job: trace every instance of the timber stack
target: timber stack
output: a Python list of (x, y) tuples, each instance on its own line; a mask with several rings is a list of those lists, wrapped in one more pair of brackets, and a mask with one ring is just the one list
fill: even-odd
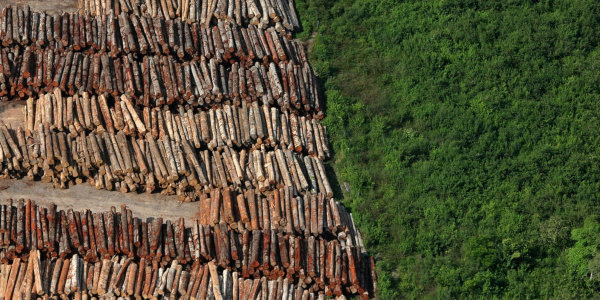
[(197, 149), (207, 148), (212, 150), (226, 146), (251, 149), (256, 149), (262, 147), (288, 149), (326, 160), (330, 155), (326, 128), (311, 115), (301, 116), (256, 102), (248, 103), (242, 102), (240, 106), (224, 104), (217, 108), (208, 110), (192, 106), (176, 105), (153, 108), (145, 107), (139, 110), (127, 95), (116, 97), (102, 93), (98, 97), (85, 93), (64, 97), (57, 87), (53, 93), (43, 94), (36, 100), (28, 98), (27, 106), (23, 108), (24, 120), (28, 131), (33, 131), (41, 125), (45, 124), (58, 131), (63, 131), (74, 136), (84, 132), (94, 132), (102, 134), (105, 130), (111, 133), (122, 131), (128, 136), (143, 137), (149, 131), (154, 139), (167, 137), (178, 142), (186, 140)]
[(219, 20), (214, 25), (204, 26), (197, 22), (188, 23), (177, 20), (168, 20), (121, 13), (93, 17), (88, 14), (75, 13), (49, 14), (10, 7), (0, 10), (0, 39), (3, 47), (19, 46), (24, 47), (49, 48), (59, 52), (71, 49), (78, 52), (94, 53), (106, 51), (110, 56), (160, 54), (174, 54), (180, 58), (216, 57), (218, 61), (231, 59), (250, 60), (256, 59), (273, 61), (302, 58), (303, 52), (295, 53), (300, 57), (288, 57), (295, 52), (302, 51), (300, 44), (287, 35), (271, 27), (261, 28), (254, 25), (241, 26), (234, 23)]
[(326, 296), (358, 295), (367, 299), (374, 290), (374, 260), (364, 252), (364, 248), (353, 244), (350, 239), (338, 239), (334, 237), (309, 235), (305, 237), (280, 232), (274, 229), (230, 228), (224, 222), (202, 225), (197, 218), (188, 227), (183, 219), (173, 222), (159, 218), (144, 220), (134, 217), (125, 205), (103, 212), (59, 210), (52, 204), (48, 207), (40, 207), (30, 200), (9, 201), (0, 207), (0, 235), (2, 247), (0, 251), (0, 293), (10, 300), (16, 294), (30, 300), (32, 295), (43, 296), (107, 297), (116, 296), (141, 298), (248, 299), (322, 299)]
[(300, 23), (295, 10), (294, 1), (290, 0), (159, 0), (78, 0), (78, 7), (80, 11), (89, 13), (96, 16), (122, 12), (156, 18), (173, 19), (188, 22), (198, 22), (204, 26), (209, 26), (213, 20), (225, 21), (240, 25), (251, 24), (264, 28), (270, 26), (280, 30), (296, 31), (300, 29)]
[(315, 299), (355, 297), (370, 299), (376, 296), (375, 260), (366, 251), (352, 214), (336, 201), (325, 163), (332, 155), (325, 126), (320, 123), (325, 113), (315, 74), (309, 64), (303, 45), (291, 36), (301, 29), (293, 0), (78, 0), (78, 12), (54, 14), (13, 6), (0, 9), (0, 100), (24, 100), (22, 125), (0, 124), (0, 178), (39, 180), (62, 189), (79, 183), (110, 191), (175, 195), (179, 201), (196, 201), (199, 209), (194, 220), (139, 219), (125, 205), (102, 212), (61, 210), (53, 204), (46, 206), (22, 199), (0, 203), (0, 296), (6, 299), (61, 298), (92, 299)]
[(316, 79), (307, 61), (302, 47), (299, 43), (280, 36), (271, 28), (264, 30), (251, 25), (247, 29), (220, 22), (211, 29), (179, 22), (162, 23), (161, 19), (143, 19), (131, 22), (129, 17), (123, 13), (118, 17), (110, 17), (85, 21), (79, 14), (64, 14), (55, 18), (48, 16), (45, 21), (47, 25), (39, 31), (32, 29), (41, 27), (43, 18), (16, 8), (5, 8), (0, 16), (0, 38), (2, 42), (0, 80), (1, 96), (24, 98), (59, 87), (65, 94), (72, 95), (77, 92), (123, 94), (134, 97), (136, 103), (145, 106), (160, 106), (176, 102), (200, 105), (208, 105), (232, 102), (238, 105), (243, 101), (258, 101), (287, 110), (296, 110), (302, 113), (314, 113), (318, 118), (323, 116), (321, 99), (317, 90)]
[(84, 133), (55, 131), (46, 123), (40, 124), (34, 131), (24, 130), (20, 127), (13, 131), (0, 120), (0, 176), (7, 178), (17, 178), (40, 179), (44, 182), (53, 182), (56, 187), (65, 188), (76, 183), (88, 182), (99, 189), (118, 190), (125, 192), (152, 192), (159, 189), (168, 194), (176, 194), (187, 198), (212, 189), (231, 186), (236, 189), (256, 189), (263, 192), (283, 187), (293, 188), (294, 194), (311, 193), (333, 197), (333, 189), (328, 179), (323, 161), (316, 156), (304, 155), (288, 149), (267, 149), (263, 144), (260, 148), (238, 150), (225, 145), (219, 149), (197, 149), (186, 139), (180, 137), (179, 142), (166, 135), (156, 140), (149, 131), (141, 138), (127, 137), (123, 131), (112, 133), (108, 131)]

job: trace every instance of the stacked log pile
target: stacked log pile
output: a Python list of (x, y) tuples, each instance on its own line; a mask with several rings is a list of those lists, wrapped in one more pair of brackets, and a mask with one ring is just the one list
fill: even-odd
[(17, 178), (40, 179), (44, 182), (53, 182), (57, 188), (66, 188), (71, 184), (87, 182), (99, 189), (141, 192), (152, 192), (159, 189), (166, 194), (176, 194), (181, 196), (180, 200), (194, 201), (200, 192), (209, 190), (215, 187), (255, 188), (263, 192), (286, 186), (293, 188), (296, 193), (322, 193), (328, 197), (333, 196), (333, 190), (327, 178), (323, 161), (315, 157), (303, 156), (289, 150), (279, 149), (268, 151), (263, 148), (248, 151), (244, 150), (239, 151), (225, 146), (224, 149), (195, 151), (186, 139), (179, 143), (166, 136), (156, 141), (149, 132), (144, 139), (127, 138), (121, 130), (115, 134), (108, 132), (73, 135), (54, 131), (42, 124), (31, 133), (26, 133), (20, 127), (15, 130), (9, 129), (4, 123), (0, 123), (0, 174), (5, 178)]
[(236, 59), (242, 61), (263, 60), (276, 62), (291, 59), (305, 59), (303, 49), (297, 41), (271, 27), (264, 29), (253, 25), (239, 26), (230, 22), (219, 21), (209, 26), (203, 26), (197, 22), (187, 23), (180, 20), (166, 20), (122, 13), (95, 17), (85, 14), (76, 13), (48, 14), (15, 7), (5, 7), (0, 12), (0, 40), (4, 48), (16, 46), (48, 49), (53, 49), (58, 52), (69, 50), (88, 53), (106, 52), (112, 57), (127, 55), (173, 54), (180, 58), (196, 59), (216, 57), (218, 62)]
[(88, 18), (78, 14), (66, 14), (54, 16), (36, 13), (16, 8), (5, 8), (0, 15), (0, 38), (2, 42), (0, 57), (3, 66), (0, 75), (0, 96), (25, 97), (57, 87), (71, 95), (78, 91), (120, 94), (126, 93), (135, 97), (139, 104), (157, 106), (180, 101), (206, 103), (226, 101), (260, 101), (271, 104), (275, 103), (285, 109), (293, 108), (322, 116), (322, 106), (315, 79), (302, 48), (298, 43), (278, 36), (272, 28), (264, 30), (251, 26), (247, 28), (227, 25), (221, 22), (210, 28), (180, 22), (146, 19), (122, 14), (117, 17)]
[(315, 78), (308, 64), (294, 65), (292, 61), (282, 62), (278, 65), (272, 62), (265, 66), (257, 62), (250, 67), (235, 63), (228, 66), (216, 63), (215, 59), (184, 62), (177, 62), (170, 56), (145, 56), (140, 63), (131, 57), (112, 58), (105, 54), (88, 55), (70, 51), (59, 54), (48, 48), (47, 51), (15, 48), (0, 48), (0, 59), (3, 63), (0, 75), (0, 96), (26, 97), (53, 90), (56, 86), (67, 95), (74, 95), (79, 92), (87, 92), (93, 94), (109, 93), (115, 96), (126, 94), (134, 98), (136, 104), (155, 107), (176, 103), (202, 105), (214, 105), (232, 103), (238, 106), (243, 102), (260, 102), (278, 106), (283, 110), (313, 113), (319, 118), (323, 116), (321, 100), (316, 89)]
[(0, 298), (30, 299), (36, 297), (169, 299), (319, 299), (357, 295), (364, 299), (376, 296), (375, 262), (366, 252), (352, 215), (334, 198), (324, 162), (331, 157), (326, 128), (321, 123), (324, 108), (315, 77), (300, 43), (290, 37), (300, 27), (292, 0), (79, 0), (79, 13), (49, 14), (11, 6), (0, 10), (0, 100), (27, 99), (23, 112), (23, 125), (13, 128), (0, 121), (0, 178), (24, 178), (53, 184), (57, 188), (86, 183), (98, 189), (177, 195), (180, 201), (198, 201), (199, 212), (192, 222), (137, 218), (124, 206), (104, 212), (58, 210), (53, 204), (45, 208), (23, 200), (0, 205)]
[(242, 194), (226, 189), (218, 189), (201, 197), (198, 221), (200, 225), (210, 225), (223, 224), (232, 229), (261, 230), (275, 229), (288, 234), (293, 234), (321, 236), (322, 235), (335, 236), (351, 245), (363, 247), (361, 235), (354, 226), (352, 215), (348, 213), (340, 203), (331, 198), (326, 198), (323, 194), (311, 195), (293, 196), (291, 189), (281, 189), (262, 195), (253, 190), (249, 190)]
[(300, 23), (295, 10), (294, 1), (290, 0), (159, 0), (78, 0), (78, 7), (81, 12), (88, 12), (92, 15), (97, 16), (121, 12), (158, 18), (181, 20), (187, 22), (198, 22), (204, 26), (208, 26), (214, 19), (234, 23), (238, 25), (252, 24), (264, 28), (270, 25), (279, 30), (296, 31), (300, 29)]
[[(91, 263), (81, 259), (77, 254), (69, 258), (48, 259), (44, 258), (38, 261), (29, 257), (27, 262), (17, 259), (17, 264), (0, 264), (0, 278), (4, 284), (0, 289), (6, 299), (31, 299), (32, 295), (80, 299), (98, 298), (103, 299), (127, 299), (131, 298), (142, 299), (305, 299), (326, 299), (326, 295), (315, 292), (293, 283), (288, 278), (271, 280), (264, 277), (257, 279), (243, 279), (238, 273), (225, 269), (221, 271), (211, 262), (204, 265), (197, 264), (192, 267), (175, 264), (165, 267), (160, 267), (143, 261), (139, 263), (117, 256), (110, 260), (106, 259), (96, 263)], [(37, 270), (40, 274), (37, 278), (34, 274)], [(342, 295), (336, 299), (345, 299)]]
[(218, 108), (206, 111), (199, 107), (177, 105), (172, 111), (167, 107), (138, 110), (127, 96), (114, 97), (110, 95), (90, 96), (86, 93), (76, 94), (72, 97), (63, 97), (59, 89), (55, 89), (53, 94), (42, 94), (38, 100), (31, 98), (27, 100), (27, 106), (23, 108), (26, 128), (30, 133), (44, 123), (54, 130), (63, 131), (74, 136), (91, 131), (101, 134), (105, 131), (112, 133), (122, 131), (127, 135), (142, 137), (149, 131), (154, 139), (167, 137), (179, 143), (187, 140), (195, 149), (221, 149), (226, 146), (235, 148), (258, 149), (263, 145), (270, 149), (282, 148), (318, 157), (324, 161), (330, 157), (326, 128), (312, 116), (300, 116), (281, 111), (266, 104), (259, 106), (258, 101), (248, 104), (244, 102), (239, 106), (225, 104)]
[(196, 219), (189, 228), (181, 218), (176, 224), (158, 218), (144, 221), (137, 218), (123, 205), (119, 212), (113, 207), (110, 211), (99, 213), (57, 210), (55, 206), (41, 207), (30, 201), (8, 201), (7, 205), (0, 206), (0, 235), (3, 247), (0, 251), (0, 291), (9, 300), (14, 293), (28, 293), (40, 295), (70, 295), (78, 292), (97, 295), (133, 296), (147, 298), (159, 295), (172, 298), (189, 296), (206, 299), (212, 281), (214, 295), (220, 293), (223, 299), (236, 299), (234, 294), (245, 299), (289, 299), (279, 295), (292, 293), (296, 296), (311, 295), (337, 296), (357, 294), (366, 299), (374, 293), (374, 261), (362, 249), (342, 240), (310, 235), (305, 238), (272, 230), (230, 229), (223, 223), (202, 226)]

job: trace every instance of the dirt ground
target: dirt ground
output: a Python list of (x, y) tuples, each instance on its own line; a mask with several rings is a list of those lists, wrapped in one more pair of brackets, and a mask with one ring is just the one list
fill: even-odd
[(118, 209), (123, 202), (132, 210), (134, 216), (142, 218), (155, 217), (163, 217), (164, 219), (177, 220), (180, 216), (191, 222), (197, 209), (197, 203), (179, 203), (175, 197), (156, 194), (139, 194), (129, 193), (125, 194), (113, 191), (99, 190), (85, 184), (73, 186), (65, 190), (55, 189), (49, 184), (24, 180), (0, 180), (0, 203), (4, 203), (5, 200), (11, 198), (16, 200), (21, 198), (25, 199), (29, 198), (39, 204), (44, 205), (54, 202), (59, 209), (70, 209), (79, 210), (90, 209), (95, 212), (108, 210), (112, 205)]
[(64, 12), (62, 11), (70, 12), (75, 11), (77, 7), (77, 0), (46, 0), (42, 1), (38, 0), (28, 0), (30, 1), (22, 0), (0, 0), (0, 7), (4, 7), (8, 5), (12, 5), (23, 6), (28, 5), (32, 8), (30, 9), (39, 11), (44, 10), (48, 12)]
[(5, 102), (0, 102), (0, 120), (5, 123), (10, 125), (13, 128), (20, 126), (22, 126), (24, 122), (23, 117), (23, 110), (22, 110), (25, 105), (25, 101), (9, 101)]

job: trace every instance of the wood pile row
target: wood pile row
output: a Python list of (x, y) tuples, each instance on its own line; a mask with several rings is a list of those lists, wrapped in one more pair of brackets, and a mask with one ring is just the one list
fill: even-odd
[[(123, 257), (117, 256), (94, 263), (83, 260), (77, 254), (67, 258), (37, 258), (39, 251), (32, 251), (26, 259), (17, 258), (11, 263), (0, 264), (0, 294), (6, 299), (47, 299), (51, 297), (77, 299), (241, 299), (283, 299), (314, 299), (325, 300), (328, 293), (334, 296), (334, 292), (330, 289), (325, 292), (318, 293), (299, 284), (295, 284), (287, 278), (268, 279), (264, 277), (243, 279), (238, 273), (225, 269), (221, 270), (212, 261), (205, 264), (193, 264), (192, 267), (175, 263), (166, 267), (160, 267), (143, 259), (139, 262)], [(347, 299), (342, 294), (334, 299)], [(368, 300), (368, 294), (362, 297)]]
[(0, 73), (0, 96), (21, 97), (29, 97), (45, 92), (50, 92), (56, 87), (69, 96), (83, 91), (95, 94), (109, 93), (115, 96), (126, 94), (134, 98), (136, 103), (145, 106), (157, 107), (174, 103), (208, 105), (215, 105), (231, 103), (238, 105), (243, 101), (251, 102), (258, 101), (278, 106), (283, 110), (302, 113), (312, 113), (319, 118), (323, 117), (323, 104), (317, 89), (316, 78), (307, 62), (296, 66), (292, 61), (276, 63), (272, 62), (267, 65), (257, 62), (250, 67), (237, 63), (230, 65), (220, 64), (214, 59), (184, 62), (178, 62), (171, 56), (144, 56), (141, 62), (129, 55), (118, 58), (109, 57), (105, 52), (91, 55), (71, 51), (56, 54), (50, 49), (15, 48), (0, 48), (0, 60), (2, 69)]
[(285, 186), (292, 187), (299, 193), (322, 193), (329, 197), (333, 196), (333, 191), (327, 177), (324, 164), (319, 158), (300, 155), (292, 151), (279, 149), (268, 151), (263, 148), (248, 151), (244, 149), (239, 152), (228, 147), (218, 150), (195, 151), (186, 139), (179, 143), (166, 136), (157, 140), (148, 132), (145, 139), (128, 138), (121, 130), (115, 134), (106, 131), (102, 134), (92, 132), (88, 134), (73, 135), (50, 130), (49, 126), (43, 124), (31, 133), (27, 133), (20, 127), (13, 130), (0, 121), (0, 172), (4, 177), (36, 179), (40, 178), (44, 182), (53, 182), (55, 187), (66, 188), (71, 184), (87, 182), (99, 189), (141, 192), (151, 192), (160, 189), (162, 193), (170, 195), (177, 194), (183, 202), (196, 200), (197, 193), (217, 187), (256, 188), (262, 192)]
[(281, 61), (294, 60), (296, 64), (301, 60), (306, 60), (303, 48), (298, 42), (278, 33), (274, 28), (262, 29), (252, 25), (241, 27), (231, 23), (220, 21), (213, 25), (205, 27), (196, 22), (189, 24), (180, 20), (168, 20), (124, 14), (94, 17), (77, 13), (51, 14), (12, 7), (5, 7), (0, 13), (0, 40), (3, 47), (17, 46), (44, 49), (52, 49), (56, 52), (73, 51), (89, 53), (106, 52), (111, 58), (131, 54), (137, 56), (142, 55), (171, 54), (182, 59), (216, 58), (217, 62), (228, 61), (241, 61), (248, 65), (256, 60), (279, 63)]
[[(92, 278), (117, 276), (110, 281), (105, 281), (100, 285), (107, 288), (107, 282), (122, 294), (123, 282), (129, 275), (130, 281), (151, 283), (164, 281), (163, 276), (170, 278), (186, 270), (184, 281), (166, 281), (174, 284), (181, 282), (185, 286), (202, 284), (191, 278), (203, 264), (216, 271), (217, 267), (239, 274), (239, 278), (266, 278), (260, 280), (274, 280), (286, 278), (301, 288), (327, 295), (358, 294), (362, 296), (374, 295), (374, 260), (358, 248), (347, 244), (344, 240), (294, 236), (273, 230), (231, 230), (225, 223), (201, 226), (196, 219), (191, 227), (187, 227), (182, 218), (176, 224), (157, 218), (144, 221), (132, 216), (132, 212), (122, 205), (119, 213), (114, 207), (110, 211), (99, 213), (57, 210), (52, 203), (49, 208), (41, 207), (30, 201), (19, 200), (15, 204), (9, 199), (7, 205), (0, 206), (0, 234), (3, 244), (0, 254), (3, 263), (7, 263), (12, 260), (12, 266), (20, 266), (21, 259), (37, 265), (30, 272), (46, 278), (65, 279), (81, 283), (70, 285), (78, 287), (73, 291), (84, 290), (83, 283), (89, 284)], [(41, 294), (52, 293), (52, 285), (40, 280), (36, 288), (27, 288)], [(19, 275), (1, 272), (3, 280), (14, 283)], [(167, 289), (168, 294), (175, 292), (183, 296), (188, 294), (187, 289)], [(39, 250), (46, 258), (46, 264), (60, 264), (54, 268), (43, 264)], [(93, 267), (94, 273), (82, 276)], [(160, 269), (169, 274), (159, 276)], [(70, 261), (75, 269), (65, 266)], [(104, 277), (101, 270), (108, 266)]]
[(356, 246), (364, 249), (361, 235), (355, 227), (352, 215), (348, 213), (340, 203), (331, 198), (327, 198), (320, 194), (302, 195), (294, 196), (291, 189), (282, 188), (271, 193), (261, 194), (253, 190), (249, 190), (242, 193), (235, 192), (228, 189), (217, 189), (208, 194), (202, 195), (200, 199), (198, 221), (200, 225), (211, 225), (226, 224), (228, 228), (236, 230), (263, 230), (274, 229), (289, 234), (321, 236), (335, 236), (350, 246)]
[(166, 136), (178, 143), (186, 140), (196, 149), (221, 149), (225, 146), (239, 148), (259, 149), (263, 145), (270, 149), (282, 148), (309, 155), (325, 160), (330, 157), (326, 128), (314, 118), (282, 112), (275, 107), (270, 107), (266, 104), (259, 106), (257, 101), (250, 104), (242, 102), (241, 106), (225, 105), (219, 108), (206, 111), (189, 106), (185, 108), (179, 105), (171, 111), (168, 107), (137, 110), (128, 96), (114, 97), (108, 95), (90, 96), (86, 93), (63, 98), (60, 89), (55, 89), (53, 94), (43, 94), (36, 100), (29, 98), (24, 109), (24, 123), (27, 130), (31, 133), (42, 124), (48, 124), (51, 130), (64, 131), (74, 136), (91, 131), (101, 134), (105, 131), (112, 133), (122, 130), (126, 135), (142, 137), (149, 131), (155, 140)]
[(264, 28), (271, 26), (280, 30), (296, 31), (300, 29), (300, 23), (297, 16), (293, 0), (78, 0), (78, 7), (80, 12), (88, 12), (92, 15), (96, 16), (122, 12), (155, 18), (174, 19), (189, 22), (198, 22), (204, 26), (209, 26), (214, 19), (216, 20), (234, 23), (240, 26), (250, 24)]

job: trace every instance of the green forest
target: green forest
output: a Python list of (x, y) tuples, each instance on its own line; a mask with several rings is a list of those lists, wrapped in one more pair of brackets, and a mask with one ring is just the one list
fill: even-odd
[(326, 120), (336, 158), (329, 163), (330, 171), (337, 174), (337, 196), (353, 212), (363, 234), (369, 252), (376, 257), (378, 272), (378, 298), (384, 299), (441, 298), (600, 298), (600, 288), (600, 2), (591, 0), (537, 1), (492, 1), (304, 0), (295, 2), (304, 28), (297, 36), (307, 42), (312, 66), (320, 78), (327, 105)]

